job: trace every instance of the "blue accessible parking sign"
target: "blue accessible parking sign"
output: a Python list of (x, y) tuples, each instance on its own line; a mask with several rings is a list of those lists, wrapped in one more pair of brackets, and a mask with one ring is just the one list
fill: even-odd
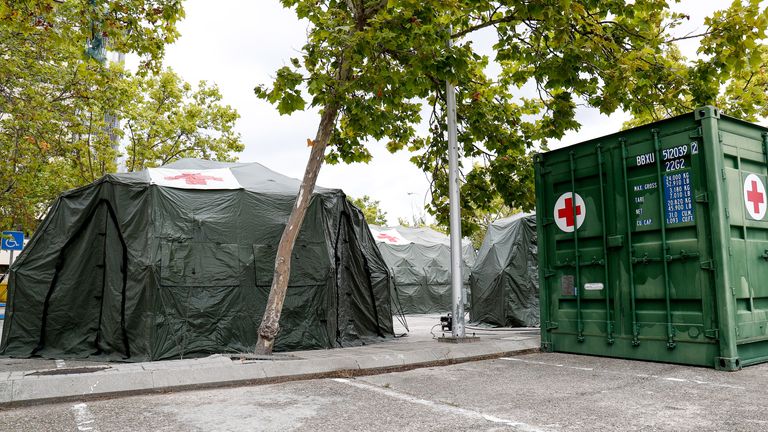
[(16, 251), (20, 251), (23, 249), (24, 237), (24, 233), (19, 231), (3, 231), (2, 236), (2, 241), (0, 245), (0, 249), (5, 250)]

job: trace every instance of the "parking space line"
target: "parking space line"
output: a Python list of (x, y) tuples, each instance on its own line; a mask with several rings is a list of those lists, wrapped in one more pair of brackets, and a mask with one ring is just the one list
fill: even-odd
[(500, 360), (515, 361), (526, 363), (558, 367), (587, 371), (593, 371), (594, 368), (583, 367), (567, 366), (562, 364), (558, 364), (542, 362), (522, 359), (505, 357), (501, 357)]
[(83, 432), (98, 432), (98, 428), (96, 427), (94, 414), (92, 414), (85, 403), (80, 403), (72, 406), (71, 408), (74, 414), (77, 430)]
[(594, 371), (606, 374), (637, 377), (642, 378), (648, 378), (672, 382), (685, 383), (735, 389), (744, 389), (746, 387), (728, 384), (722, 384), (694, 379), (689, 379), (670, 377), (664, 377), (656, 375), (640, 374), (625, 373), (601, 369), (599, 370), (592, 368), (569, 366), (563, 364), (551, 363), (521, 359), (520, 358), (500, 357), (501, 360), (511, 361), (523, 363), (556, 367), (587, 371)]
[(361, 389), (378, 393), (403, 401), (424, 406), (447, 413), (474, 419), (482, 419), (490, 422), (512, 427), (519, 431), (532, 432), (543, 432), (544, 430), (525, 423), (501, 418), (495, 416), (472, 410), (457, 407), (443, 403), (419, 398), (411, 395), (354, 380), (338, 378), (332, 379), (332, 381), (352, 386)]

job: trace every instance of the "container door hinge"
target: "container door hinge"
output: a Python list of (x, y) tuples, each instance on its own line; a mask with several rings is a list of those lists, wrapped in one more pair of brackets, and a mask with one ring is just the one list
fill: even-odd
[(734, 286), (730, 286), (730, 289), (733, 297), (734, 296), (735, 298), (736, 294), (736, 291)]
[(704, 193), (697, 195), (696, 196), (696, 202), (701, 203), (707, 203), (709, 202), (708, 197), (708, 195), (705, 191)]
[(707, 260), (705, 261), (701, 261), (700, 264), (700, 268), (704, 269), (705, 270), (713, 271), (716, 269), (712, 260)]
[(553, 322), (549, 321), (545, 323), (545, 328), (547, 331), (555, 329), (559, 327), (557, 322)]
[(721, 176), (724, 181), (727, 177), (726, 176), (726, 172), (724, 168), (722, 169), (721, 170)]
[(719, 330), (717, 329), (709, 329), (704, 331), (704, 335), (706, 338), (715, 339), (719, 339)]

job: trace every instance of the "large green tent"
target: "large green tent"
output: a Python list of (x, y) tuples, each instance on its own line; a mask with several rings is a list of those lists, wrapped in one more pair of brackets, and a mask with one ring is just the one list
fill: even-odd
[[(442, 313), (451, 312), (451, 290), (450, 237), (427, 227), (385, 227), (371, 226), (371, 230), (381, 253), (393, 277), (393, 297), (398, 300), (404, 314)], [(469, 240), (463, 240), (462, 245), (462, 277), (466, 294), (469, 287), (469, 279), (470, 269), (475, 260), (475, 252)], [(469, 299), (468, 293), (465, 302)]]
[[(301, 183), (256, 164), (232, 164), (190, 159), (136, 173), (108, 175), (90, 185), (64, 193), (59, 197), (11, 270), (8, 302), (0, 349), (4, 355), (67, 358), (97, 357), (140, 361), (252, 350), (271, 284), (277, 245)], [(393, 335), (388, 272), (361, 212), (349, 203), (341, 190), (316, 187), (295, 247), (276, 351), (340, 347), (374, 342)]]
[(489, 227), (471, 274), (471, 289), (472, 307), (470, 315), (472, 321), (496, 326), (531, 327), (539, 325), (539, 304), (538, 271), (535, 215), (521, 213), (493, 222)]

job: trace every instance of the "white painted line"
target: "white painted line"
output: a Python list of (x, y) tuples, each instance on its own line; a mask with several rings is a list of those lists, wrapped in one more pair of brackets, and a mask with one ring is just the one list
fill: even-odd
[(56, 366), (57, 368), (62, 369), (60, 368), (65, 368), (66, 366), (65, 362), (62, 360), (55, 360)]
[(424, 406), (447, 413), (474, 419), (482, 419), (494, 423), (500, 424), (514, 428), (518, 431), (533, 432), (543, 432), (545, 429), (540, 429), (525, 423), (501, 418), (473, 410), (465, 409), (439, 402), (423, 399), (407, 394), (365, 383), (353, 380), (339, 378), (335, 378), (330, 380), (358, 388), (382, 394), (392, 398)]
[(500, 360), (515, 361), (526, 363), (558, 367), (587, 371), (593, 371), (595, 368), (582, 367), (568, 366), (561, 364), (556, 364), (536, 361), (526, 360), (515, 358), (501, 357)]
[[(662, 377), (657, 375), (639, 374), (623, 373), (614, 371), (602, 370), (597, 371), (606, 374), (638, 377), (641, 378), (648, 378), (673, 382), (685, 383), (703, 385), (718, 387), (737, 389), (745, 389), (745, 387), (735, 385), (714, 383), (695, 379), (687, 379), (671, 377)], [(503, 360), (519, 362), (523, 363), (556, 367), (560, 367), (570, 369), (589, 371), (594, 371), (594, 368), (578, 367), (559, 364), (536, 361), (514, 358), (502, 357), (499, 359)]]
[(77, 430), (83, 432), (98, 432), (95, 422), (95, 418), (88, 408), (85, 403), (80, 403), (72, 406), (72, 410), (74, 414)]

